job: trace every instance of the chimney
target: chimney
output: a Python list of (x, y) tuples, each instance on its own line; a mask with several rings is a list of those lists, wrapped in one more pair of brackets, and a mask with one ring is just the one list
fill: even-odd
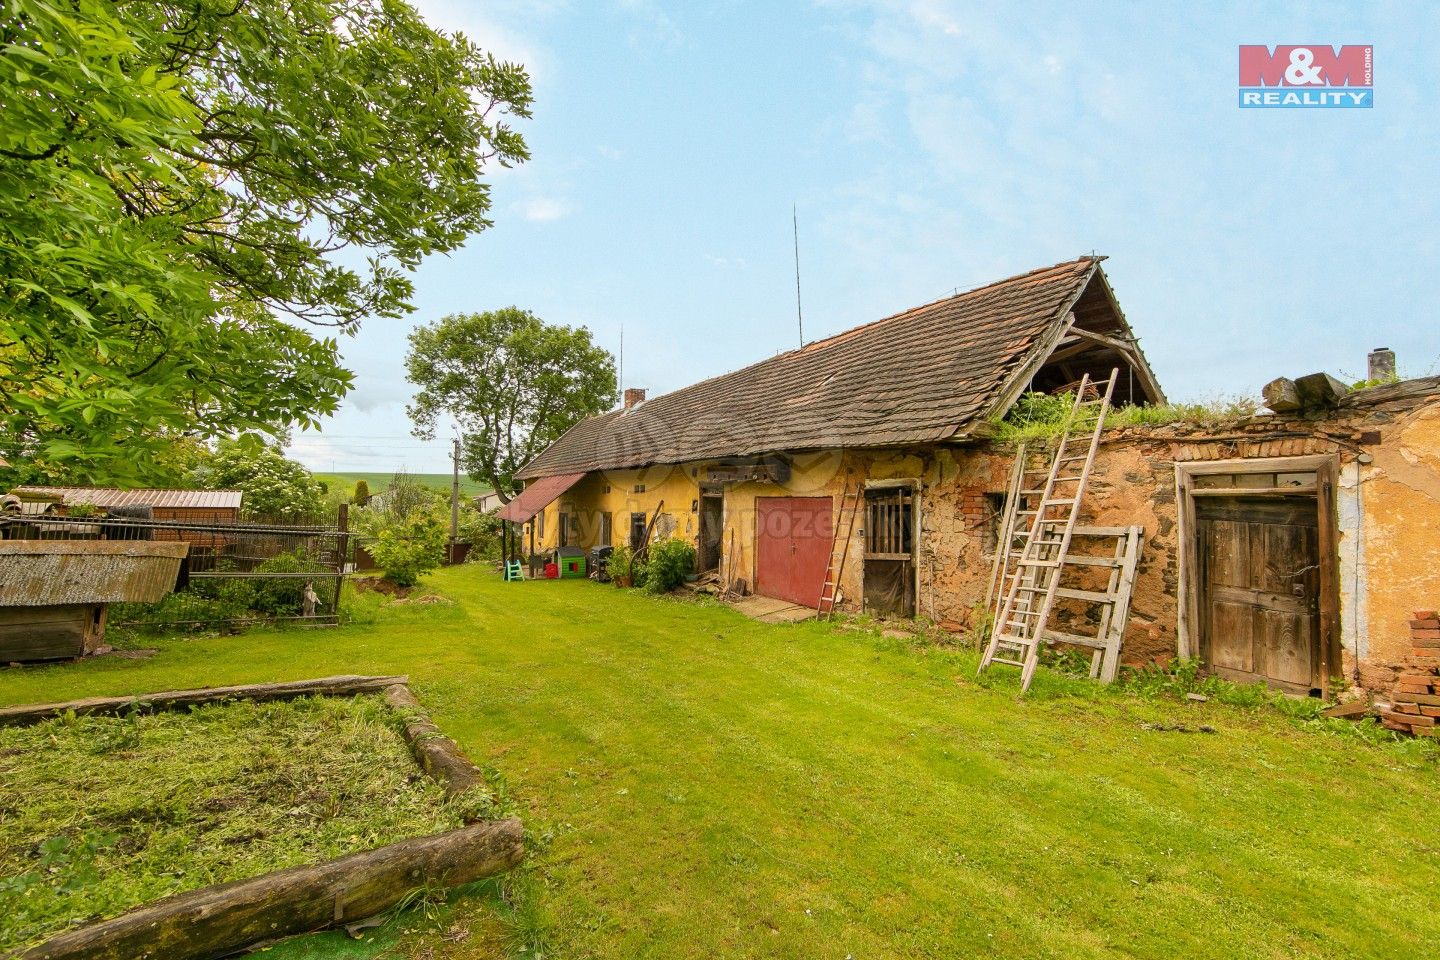
[(646, 390), (642, 388), (628, 388), (624, 390), (624, 409), (629, 409), (644, 402), (646, 398)]
[(1387, 381), (1396, 379), (1396, 356), (1393, 350), (1386, 347), (1379, 347), (1371, 351), (1368, 355), (1368, 380), (1373, 381)]

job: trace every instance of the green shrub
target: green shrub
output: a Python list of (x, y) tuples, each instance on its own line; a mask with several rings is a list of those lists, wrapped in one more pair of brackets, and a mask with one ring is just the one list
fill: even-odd
[[(251, 581), (252, 587), (251, 609), (272, 616), (295, 616), (303, 613), (304, 591), (307, 580), (297, 577), (286, 577), (277, 579), (256, 579)], [(255, 571), (265, 573), (315, 573), (317, 577), (333, 575), (333, 570), (328, 569), (300, 550), (288, 553), (283, 553), (261, 563)]]
[(403, 519), (388, 517), (379, 525), (378, 533), (364, 545), (383, 571), (384, 579), (398, 586), (406, 587), (414, 585), (422, 575), (440, 566), (443, 561), (447, 535), (445, 527), (437, 516), (424, 512), (416, 512)]
[(628, 546), (622, 545), (614, 548), (609, 558), (607, 565), (608, 574), (617, 585), (619, 580), (633, 576), (633, 554)]
[(693, 545), (684, 540), (673, 537), (651, 545), (646, 564), (645, 588), (652, 593), (663, 593), (675, 589), (695, 570), (696, 551)]
[(483, 560), (494, 561), (501, 558), (503, 543), (503, 522), (495, 512), (481, 512), (472, 508), (461, 508), (457, 534), (457, 542), (471, 546), (466, 560), (479, 561)]
[(364, 506), (369, 502), (371, 495), (369, 489), (367, 479), (362, 478), (356, 481), (352, 501), (355, 505)]
[[(218, 596), (224, 591), (214, 591), (208, 596), (188, 590), (169, 594), (156, 603), (119, 603), (110, 605), (108, 621), (114, 629), (108, 636), (117, 641), (123, 641), (126, 633), (132, 631), (146, 634), (171, 632), (178, 629), (207, 629), (220, 622), (246, 619), (250, 611), (248, 595), (238, 600), (231, 596)], [(218, 581), (227, 586), (246, 586), (242, 581)]]

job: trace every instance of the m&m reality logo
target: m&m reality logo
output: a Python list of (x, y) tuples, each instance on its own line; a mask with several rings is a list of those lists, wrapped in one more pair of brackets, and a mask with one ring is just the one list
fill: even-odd
[(1346, 45), (1339, 48), (1323, 45), (1268, 46), (1264, 45), (1240, 45), (1239, 50), (1239, 106), (1245, 108), (1373, 108), (1373, 47), (1369, 45)]

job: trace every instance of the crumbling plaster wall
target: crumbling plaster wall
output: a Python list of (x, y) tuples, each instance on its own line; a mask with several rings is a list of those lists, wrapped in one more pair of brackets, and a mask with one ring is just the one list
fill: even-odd
[(1341, 568), (1341, 582), (1357, 595), (1358, 605), (1348, 612), (1342, 609), (1342, 622), (1356, 630), (1359, 657), (1368, 674), (1366, 686), (1386, 687), (1410, 655), (1409, 621), (1415, 609), (1433, 608), (1433, 598), (1440, 595), (1440, 401), (1403, 414), (1382, 428), (1383, 442), (1365, 447), (1372, 460), (1353, 469), (1359, 476), (1358, 511), (1364, 521), (1359, 568)]

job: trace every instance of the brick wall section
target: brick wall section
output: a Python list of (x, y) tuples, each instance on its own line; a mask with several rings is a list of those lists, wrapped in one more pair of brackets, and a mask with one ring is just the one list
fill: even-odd
[(960, 511), (967, 529), (973, 533), (983, 529), (987, 520), (985, 498), (985, 489), (980, 487), (967, 487), (962, 490), (961, 507)]
[(1410, 622), (1411, 650), (1406, 665), (1399, 673), (1389, 707), (1380, 708), (1381, 723), (1387, 728), (1416, 735), (1437, 736), (1436, 720), (1440, 717), (1440, 615), (1434, 610), (1415, 610)]

